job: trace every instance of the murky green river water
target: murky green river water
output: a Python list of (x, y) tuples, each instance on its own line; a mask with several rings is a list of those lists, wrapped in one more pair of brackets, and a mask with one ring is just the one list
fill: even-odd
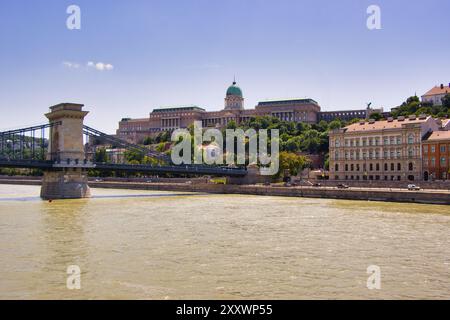
[[(191, 194), (165, 192), (93, 189), (93, 199), (45, 202), (38, 199), (39, 187), (0, 185), (0, 299), (7, 299), (242, 299), (302, 299), (325, 298), (337, 299), (384, 298), (450, 298), (450, 207), (442, 206), (248, 196)], [(375, 264), (381, 268), (381, 290), (367, 289), (367, 267)], [(77, 264), (81, 270), (81, 290), (67, 289), (67, 268)]]

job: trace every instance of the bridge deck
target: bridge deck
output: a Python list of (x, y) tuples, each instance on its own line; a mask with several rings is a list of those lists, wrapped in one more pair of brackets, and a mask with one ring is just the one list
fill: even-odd
[[(75, 167), (105, 171), (136, 172), (160, 174), (168, 173), (173, 174), (208, 175), (219, 176), (225, 176), (242, 177), (247, 174), (247, 170), (243, 168), (213, 167), (200, 165), (160, 166), (140, 165), (117, 164), (98, 163), (88, 165), (84, 166), (83, 164), (77, 165), (68, 165), (67, 168), (73, 168)], [(25, 168), (51, 170), (60, 170), (64, 168), (61, 164), (57, 164), (51, 161), (19, 160), (0, 160), (0, 167), (17, 168)]]

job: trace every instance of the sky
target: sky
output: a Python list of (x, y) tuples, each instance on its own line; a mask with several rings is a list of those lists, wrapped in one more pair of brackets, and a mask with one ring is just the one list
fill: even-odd
[[(85, 123), (107, 133), (114, 133), (121, 117), (144, 118), (155, 108), (170, 106), (196, 105), (211, 111), (223, 109), (226, 90), (235, 77), (244, 94), (246, 108), (254, 108), (259, 100), (309, 97), (319, 102), (323, 111), (362, 109), (370, 102), (387, 110), (400, 104), (410, 95), (421, 95), (436, 85), (450, 82), (449, 0), (408, 1), (404, 0), (271, 0), (39, 0), (0, 0), (0, 131), (47, 122), (44, 114), (50, 106), (63, 102), (83, 103), (90, 113)], [(66, 24), (69, 5), (77, 5), (81, 11), (81, 29), (70, 30)], [(381, 11), (381, 29), (369, 30), (367, 25), (369, 5), (378, 5)]]

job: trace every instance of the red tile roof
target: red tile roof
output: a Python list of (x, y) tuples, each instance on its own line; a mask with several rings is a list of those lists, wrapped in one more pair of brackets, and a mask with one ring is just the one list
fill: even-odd
[(442, 90), (440, 86), (436, 86), (430, 90), (426, 93), (423, 95), (426, 96), (437, 95), (450, 93), (450, 87), (448, 86), (444, 86)]
[(435, 131), (428, 137), (427, 141), (432, 141), (445, 140), (449, 140), (450, 142), (450, 131), (446, 130), (448, 131)]
[(425, 118), (427, 119), (421, 119), (417, 118), (414, 120), (410, 120), (407, 118), (401, 122), (397, 119), (390, 121), (385, 120), (381, 121), (377, 121), (373, 123), (365, 122), (364, 124), (356, 123), (350, 125), (345, 128), (347, 133), (354, 132), (363, 132), (383, 130), (387, 129), (391, 129), (402, 128), (402, 125), (409, 124), (415, 124), (424, 123), (428, 121), (430, 117)]

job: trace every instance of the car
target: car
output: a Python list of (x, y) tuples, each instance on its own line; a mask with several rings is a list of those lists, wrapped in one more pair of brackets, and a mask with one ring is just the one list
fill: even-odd
[(418, 191), (422, 189), (420, 187), (415, 185), (416, 184), (410, 184), (407, 186), (408, 190), (413, 191)]
[(313, 186), (316, 187), (321, 187), (322, 186), (321, 183), (314, 183)]
[(347, 189), (350, 187), (348, 185), (341, 183), (340, 182), (337, 186), (338, 189)]

